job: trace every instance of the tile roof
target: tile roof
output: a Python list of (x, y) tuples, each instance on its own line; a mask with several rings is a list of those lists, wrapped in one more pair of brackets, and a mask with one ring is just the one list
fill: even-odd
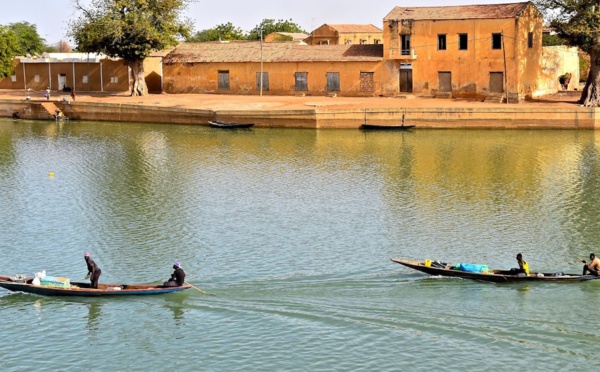
[(531, 2), (518, 2), (520, 3), (497, 4), (454, 6), (428, 7), (395, 7), (384, 19), (384, 21), (389, 20), (412, 19), (413, 20), (445, 20), (468, 19), (495, 19), (514, 18), (520, 15), (527, 5), (531, 4)]
[(384, 32), (379, 28), (371, 24), (325, 24), (332, 28), (341, 33), (354, 33), (358, 32), (365, 33), (371, 33)]
[[(306, 62), (329, 61), (381, 61), (383, 57), (383, 44), (349, 45), (304, 45), (292, 43), (262, 43), (262, 62)], [(179, 63), (251, 62), (261, 62), (261, 43), (256, 41), (243, 41), (233, 42), (228, 43), (218, 42), (192, 43), (181, 43), (163, 59), (164, 63), (170, 64)]]
[(307, 34), (303, 33), (299, 33), (281, 32), (273, 32), (273, 34), (277, 34), (290, 37), (295, 40), (302, 40), (307, 38), (308, 36)]

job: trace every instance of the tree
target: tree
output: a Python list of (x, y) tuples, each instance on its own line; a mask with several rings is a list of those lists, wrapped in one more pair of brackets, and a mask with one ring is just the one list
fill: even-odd
[(14, 73), (14, 57), (18, 55), (19, 45), (18, 39), (15, 33), (9, 27), (0, 25), (0, 78), (3, 78), (9, 76)]
[(261, 28), (263, 37), (274, 32), (304, 33), (308, 33), (298, 25), (291, 20), (278, 20), (277, 22), (273, 19), (264, 19), (261, 23), (251, 30), (248, 36), (248, 40), (259, 40), (261, 36)]
[(241, 28), (233, 26), (233, 25), (230, 21), (229, 23), (218, 25), (210, 29), (206, 29), (198, 32), (194, 35), (186, 40), (190, 42), (202, 42), (224, 40), (243, 40), (247, 38)]
[(81, 13), (80, 17), (70, 24), (72, 30), (68, 33), (73, 37), (78, 51), (90, 53), (103, 53), (111, 57), (120, 57), (131, 67), (134, 80), (134, 85), (130, 95), (147, 95), (148, 91), (145, 83), (143, 61), (153, 51), (163, 50), (167, 47), (177, 45), (180, 38), (187, 37), (191, 28), (189, 22), (181, 19), (181, 15), (186, 8), (190, 0), (91, 0), (89, 7), (84, 7), (80, 0), (75, 0), (75, 6)]
[(27, 22), (17, 22), (9, 25), (9, 27), (15, 34), (18, 40), (19, 46), (18, 54), (24, 56), (28, 54), (38, 54), (43, 53), (45, 45), (45, 40), (38, 34), (36, 25), (31, 24)]
[(600, 28), (600, 0), (536, 0), (535, 2), (538, 7), (550, 21), (549, 26), (555, 30), (558, 36), (566, 41), (568, 45), (578, 47), (586, 53), (590, 55), (591, 62), (590, 69), (586, 83), (579, 101), (580, 104), (590, 107), (600, 107), (600, 34), (598, 31)]

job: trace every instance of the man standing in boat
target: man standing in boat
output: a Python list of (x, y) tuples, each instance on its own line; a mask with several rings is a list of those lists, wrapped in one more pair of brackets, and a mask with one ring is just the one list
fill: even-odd
[(585, 260), (581, 260), (584, 264), (583, 270), (583, 274), (581, 275), (586, 275), (587, 271), (588, 272), (593, 275), (598, 276), (599, 276), (600, 266), (600, 260), (596, 257), (594, 253), (591, 253), (589, 257), (590, 259), (590, 264), (587, 264)]
[(185, 277), (186, 275), (179, 262), (175, 262), (173, 266), (174, 271), (175, 270), (171, 276), (170, 280), (163, 283), (164, 287), (169, 287), (182, 286), (185, 282)]
[(87, 274), (86, 278), (90, 278), (91, 284), (91, 288), (97, 289), (98, 287), (98, 281), (101, 274), (101, 270), (97, 265), (91, 258), (91, 257), (90, 253), (85, 253), (84, 258), (86, 262), (88, 270), (88, 274)]

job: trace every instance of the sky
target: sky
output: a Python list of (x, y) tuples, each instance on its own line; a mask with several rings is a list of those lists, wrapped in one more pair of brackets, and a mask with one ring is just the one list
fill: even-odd
[[(488, 4), (511, 3), (525, 0), (369, 0), (306, 0), (298, 1), (276, 0), (258, 0), (254, 1), (244, 0), (194, 0), (187, 8), (186, 17), (193, 22), (195, 32), (229, 22), (247, 32), (255, 27), (264, 19), (286, 20), (290, 19), (308, 32), (326, 23), (333, 24), (373, 24), (382, 29), (383, 18), (395, 7)], [(3, 6), (0, 15), (0, 26), (23, 21), (36, 25), (38, 33), (49, 44), (55, 44), (62, 40), (72, 44), (67, 35), (69, 21), (78, 18), (78, 13), (74, 7), (74, 0), (17, 0), (8, 6)], [(81, 0), (85, 5), (90, 0)]]

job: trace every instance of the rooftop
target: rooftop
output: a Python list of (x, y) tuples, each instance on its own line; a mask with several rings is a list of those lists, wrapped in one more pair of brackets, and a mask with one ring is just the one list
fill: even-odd
[(454, 6), (426, 7), (395, 7), (384, 19), (384, 21), (405, 19), (418, 20), (445, 20), (468, 19), (496, 19), (513, 18), (518, 17), (521, 13), (532, 2), (520, 2), (518, 3), (496, 4), (476, 5)]

